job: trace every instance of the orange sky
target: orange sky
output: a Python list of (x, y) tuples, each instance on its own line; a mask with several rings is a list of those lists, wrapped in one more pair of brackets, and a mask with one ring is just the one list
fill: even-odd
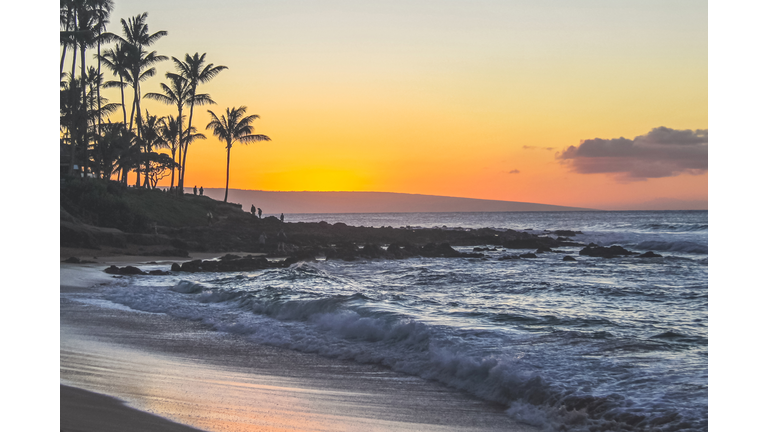
[[(169, 1), (116, 1), (109, 30), (119, 32), (119, 19), (148, 11), (150, 31), (167, 30), (169, 34), (152, 47), (161, 54), (182, 57), (185, 53), (206, 52), (208, 61), (230, 67), (199, 90), (209, 93), (219, 105), (195, 110), (194, 124), (203, 130), (209, 119), (206, 108), (220, 114), (227, 107), (246, 105), (249, 113), (259, 114), (255, 132), (271, 136), (272, 142), (233, 147), (230, 188), (270, 190), (329, 190), (398, 192), (519, 201), (608, 209), (642, 208), (642, 203), (662, 199), (707, 201), (708, 175), (686, 171), (659, 178), (624, 180), (616, 174), (577, 174), (556, 158), (557, 153), (588, 139), (635, 138), (661, 126), (679, 130), (708, 129), (707, 56), (707, 2), (587, 1), (422, 1), (364, 5), (350, 1), (217, 2), (213, 9), (209, 3)], [(226, 172), (226, 150), (209, 132), (209, 140), (194, 142), (188, 155), (187, 186), (224, 187)], [(156, 91), (171, 62), (160, 64), (158, 76), (142, 84), (142, 92)], [(173, 109), (145, 99), (141, 105), (154, 114), (171, 114)], [(105, 94), (112, 101), (119, 101), (119, 93)], [(194, 18), (200, 26), (183, 25)]]

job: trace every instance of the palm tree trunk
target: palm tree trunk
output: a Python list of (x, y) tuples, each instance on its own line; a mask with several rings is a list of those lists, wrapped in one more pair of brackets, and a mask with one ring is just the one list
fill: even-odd
[[(173, 191), (174, 185), (175, 169), (175, 165), (172, 165), (172, 172), (171, 179), (170, 190)], [(175, 157), (176, 151), (175, 147), (171, 149), (172, 155), (172, 160), (175, 164), (176, 161)]]
[(67, 45), (65, 44), (62, 52), (60, 64), (60, 77), (63, 72), (63, 68), (64, 66), (66, 53), (67, 49)]
[(123, 125), (124, 127), (127, 123), (126, 112), (125, 104), (124, 87), (122, 75), (120, 77), (121, 102), (124, 120)]
[[(186, 168), (186, 160), (188, 143), (185, 143), (184, 148), (184, 161), (181, 168), (180, 178), (179, 185), (183, 192), (183, 187), (184, 183)], [(188, 130), (191, 131), (192, 126), (193, 114), (194, 102), (190, 103), (190, 107), (189, 126)], [(191, 96), (190, 100), (194, 101), (196, 94), (196, 85), (193, 85), (191, 92)]]
[(230, 158), (231, 144), (232, 143), (228, 142), (227, 151), (227, 167), (226, 178), (225, 195), (224, 200), (225, 204), (227, 202), (228, 192), (229, 177), (230, 165)]
[[(78, 122), (75, 117), (73, 119), (72, 129), (70, 131), (70, 176), (75, 176), (74, 170), (76, 159), (76, 142), (79, 138), (77, 131)], [(75, 77), (77, 54), (77, 50), (73, 47), (73, 54), (71, 74), (71, 78), (70, 82), (75, 82)], [(74, 100), (74, 91), (71, 96)]]
[(86, 84), (85, 55), (85, 44), (81, 44), (81, 65), (82, 91), (82, 97), (83, 103), (82, 108), (85, 125), (84, 133), (82, 141), (83, 143), (83, 173), (87, 173), (88, 158), (87, 154), (88, 150), (88, 133), (88, 118), (87, 113), (88, 109), (87, 105)]
[(97, 78), (98, 82), (97, 87), (97, 96), (98, 114), (99, 112), (98, 119), (98, 127), (97, 132), (100, 136), (101, 130), (101, 100), (100, 95), (101, 79), (101, 53), (100, 49), (101, 43), (101, 39), (99, 39), (97, 46)]

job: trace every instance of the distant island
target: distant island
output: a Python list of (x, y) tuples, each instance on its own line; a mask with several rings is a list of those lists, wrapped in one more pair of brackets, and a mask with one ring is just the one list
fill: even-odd
[[(592, 211), (593, 209), (534, 203), (414, 194), (383, 192), (333, 192), (301, 191), (287, 192), (252, 190), (229, 189), (228, 196), (229, 202), (242, 204), (243, 208), (249, 208), (252, 204), (268, 213), (394, 213), (421, 212), (506, 212), (529, 211)], [(205, 188), (205, 194), (216, 200), (222, 200), (225, 193), (224, 188)]]

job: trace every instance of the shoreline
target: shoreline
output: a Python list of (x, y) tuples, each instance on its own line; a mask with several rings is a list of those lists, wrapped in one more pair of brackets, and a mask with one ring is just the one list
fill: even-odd
[[(503, 408), (433, 382), (395, 372), (377, 365), (366, 365), (273, 347), (257, 345), (240, 336), (215, 332), (198, 322), (190, 322), (159, 314), (142, 313), (76, 301), (76, 297), (98, 289), (98, 285), (113, 279), (102, 270), (106, 264), (136, 264), (182, 260), (166, 257), (102, 256), (94, 264), (60, 264), (60, 383), (124, 400), (128, 409), (135, 409), (203, 430), (229, 430), (236, 431), (297, 429), (304, 430), (380, 430), (471, 431), (490, 430), (533, 431), (537, 429), (516, 422), (504, 413)], [(204, 259), (209, 254), (193, 254)]]
[(121, 400), (105, 395), (81, 389), (60, 384), (60, 431), (65, 432), (94, 432), (107, 430), (115, 432), (130, 432), (140, 430), (150, 432), (204, 432), (198, 429), (172, 422), (164, 418), (143, 412), (129, 407)]

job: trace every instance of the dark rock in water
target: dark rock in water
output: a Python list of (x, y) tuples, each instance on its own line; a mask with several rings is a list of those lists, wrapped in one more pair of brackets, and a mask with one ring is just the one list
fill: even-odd
[(168, 271), (158, 270), (152, 270), (147, 273), (150, 275), (169, 275), (172, 273)]
[(567, 256), (567, 255), (563, 257), (563, 261), (577, 261), (574, 257), (570, 256)]
[(500, 261), (509, 260), (513, 260), (520, 259), (520, 256), (516, 255), (505, 255), (499, 258)]
[(584, 233), (580, 231), (564, 230), (556, 230), (552, 232), (556, 235), (567, 237), (572, 237), (578, 234), (582, 234)]
[(83, 264), (94, 264), (97, 262), (93, 261), (85, 260), (80, 260), (79, 258), (75, 257), (71, 257), (63, 261), (64, 263)]
[(104, 270), (107, 274), (126, 275), (146, 275), (146, 273), (138, 268), (133, 266), (127, 266), (122, 268), (112, 265)]
[(171, 271), (176, 272), (181, 271), (181, 266), (177, 263), (173, 263), (171, 266)]
[(367, 243), (360, 252), (360, 256), (366, 258), (370, 259), (381, 258), (384, 256), (386, 251), (377, 245)]
[(636, 255), (639, 253), (627, 250), (622, 247), (615, 245), (609, 247), (605, 247), (599, 246), (593, 243), (591, 243), (579, 252), (580, 255), (595, 257), (611, 258), (615, 257), (632, 255)]
[(547, 246), (543, 247), (539, 247), (536, 252), (536, 253), (553, 252), (553, 251), (550, 247), (546, 247)]
[(437, 243), (429, 243), (421, 247), (420, 254), (425, 257), (456, 257), (460, 256), (460, 252), (459, 252), (454, 249), (447, 243), (435, 244)]
[(481, 253), (464, 253), (457, 251), (451, 247), (449, 243), (443, 243), (439, 244), (429, 243), (420, 248), (420, 255), (424, 257), (460, 257), (481, 258), (485, 255)]
[(525, 253), (520, 255), (520, 258), (537, 258), (537, 256), (533, 253)]
[(637, 256), (639, 258), (657, 258), (662, 257), (662, 255), (654, 253), (655, 252), (649, 251), (647, 252)]
[(240, 259), (241, 257), (237, 255), (231, 254), (227, 254), (219, 258), (220, 261), (224, 261)]
[(190, 261), (182, 263), (181, 266), (180, 271), (189, 272), (196, 272), (203, 271), (202, 268), (201, 263), (202, 265), (202, 260), (192, 260), (194, 261)]

